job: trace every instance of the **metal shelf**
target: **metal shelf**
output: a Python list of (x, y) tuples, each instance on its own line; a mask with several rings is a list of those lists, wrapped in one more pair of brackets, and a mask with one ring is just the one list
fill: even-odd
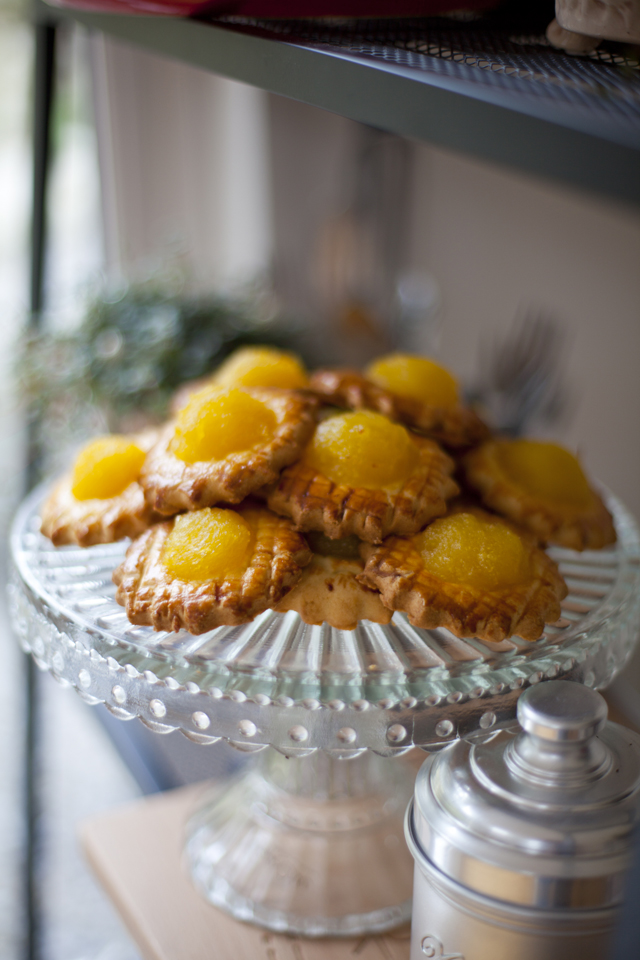
[(37, 0), (39, 18), (72, 18), (86, 26), (200, 67), (410, 138), (430, 142), (640, 205), (640, 71), (637, 59), (617, 44), (607, 44), (590, 56), (572, 57), (547, 46), (543, 35), (518, 34), (514, 27), (485, 20), (465, 23), (445, 19), (354, 21), (338, 25), (308, 21), (254, 21), (238, 18), (206, 21), (93, 13), (49, 7)]

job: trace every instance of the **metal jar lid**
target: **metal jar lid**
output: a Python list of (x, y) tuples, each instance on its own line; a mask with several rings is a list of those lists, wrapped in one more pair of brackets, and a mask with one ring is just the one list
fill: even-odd
[(417, 861), (424, 857), (444, 874), (476, 892), (510, 903), (545, 908), (592, 908), (612, 905), (620, 901), (632, 832), (640, 814), (640, 737), (607, 719), (606, 701), (596, 692), (575, 682), (549, 681), (525, 691), (518, 703), (519, 728), (501, 731), (482, 743), (459, 742), (426, 760), (417, 777), (413, 810), (409, 815), (408, 829)]

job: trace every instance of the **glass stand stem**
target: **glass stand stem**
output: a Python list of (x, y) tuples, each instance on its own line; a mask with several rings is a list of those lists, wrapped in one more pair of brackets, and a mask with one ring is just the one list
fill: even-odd
[(270, 748), (258, 755), (258, 764), (236, 781), (214, 789), (189, 823), (187, 853), (194, 882), (208, 900), (237, 917), (274, 930), (311, 936), (346, 936), (389, 929), (409, 919), (414, 864), (404, 842), (403, 815), (413, 788), (413, 772), (405, 762), (365, 753), (350, 760), (335, 759), (320, 751), (304, 758), (286, 758)]

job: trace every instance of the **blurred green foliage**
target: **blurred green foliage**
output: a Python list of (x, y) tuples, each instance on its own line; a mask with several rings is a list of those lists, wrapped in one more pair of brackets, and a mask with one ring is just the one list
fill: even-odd
[(138, 420), (159, 421), (166, 415), (169, 399), (179, 385), (210, 373), (228, 354), (241, 345), (260, 343), (296, 349), (296, 331), (277, 317), (267, 295), (254, 292), (236, 299), (215, 295), (197, 297), (163, 291), (151, 282), (96, 297), (89, 303), (80, 326), (71, 331), (44, 330), (26, 338), (19, 372), (24, 396), (36, 420), (45, 423), (52, 417), (81, 418), (87, 405), (98, 409), (111, 430), (116, 430), (134, 414)]

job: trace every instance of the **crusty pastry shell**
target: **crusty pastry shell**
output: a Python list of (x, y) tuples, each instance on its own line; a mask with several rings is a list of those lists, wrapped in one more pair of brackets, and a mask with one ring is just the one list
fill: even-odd
[(294, 531), (290, 522), (269, 512), (265, 507), (242, 507), (238, 511), (255, 531), (253, 554), (248, 567), (241, 577), (227, 579), (222, 582), (208, 581), (193, 582), (172, 578), (161, 560), (162, 549), (175, 520), (166, 520), (154, 526), (131, 544), (123, 561), (113, 574), (113, 581), (117, 585), (116, 600), (125, 607), (129, 619), (133, 624), (152, 625), (156, 630), (177, 631), (183, 628), (194, 634), (201, 634), (222, 625), (235, 625), (247, 622), (264, 610), (277, 604), (298, 580), (304, 567), (311, 558), (311, 553), (303, 537)]
[(359, 583), (355, 576), (362, 573), (364, 564), (361, 560), (314, 554), (312, 561), (304, 570), (299, 581), (280, 603), (274, 609), (280, 613), (294, 609), (307, 624), (327, 624), (338, 629), (353, 630), (361, 619), (383, 624), (390, 622), (392, 612), (382, 604), (379, 593)]
[(391, 533), (409, 536), (420, 530), (431, 520), (447, 512), (446, 501), (456, 495), (459, 488), (451, 476), (455, 464), (436, 443), (426, 438), (412, 435), (411, 439), (419, 449), (420, 463), (396, 493), (381, 489), (355, 488), (335, 483), (309, 466), (302, 460), (285, 469), (276, 485), (267, 492), (267, 502), (273, 511), (291, 517), (299, 530), (307, 531), (318, 530), (333, 539), (354, 535), (369, 542), (378, 543)]
[(140, 480), (149, 503), (161, 514), (171, 515), (184, 510), (191, 510), (213, 505), (220, 502), (239, 503), (250, 494), (277, 478), (282, 468), (298, 458), (314, 429), (316, 400), (298, 392), (271, 388), (248, 388), (244, 391), (263, 403), (276, 414), (277, 422), (276, 432), (272, 440), (265, 444), (231, 454), (221, 461), (202, 461), (190, 464), (179, 459), (169, 449), (175, 430), (175, 420), (167, 424), (145, 463)]
[(371, 409), (383, 414), (437, 440), (447, 446), (455, 448), (471, 446), (487, 438), (490, 432), (488, 428), (473, 410), (460, 404), (450, 408), (434, 407), (417, 400), (400, 396), (382, 388), (369, 380), (357, 371), (348, 369), (326, 369), (315, 372), (310, 379), (310, 389), (328, 404), (351, 409)]
[[(533, 537), (509, 524), (528, 545), (532, 574), (531, 579), (525, 583), (488, 591), (448, 582), (428, 572), (416, 547), (411, 539), (392, 537), (379, 546), (362, 545), (361, 552), (366, 562), (364, 571), (358, 578), (364, 585), (379, 589), (383, 601), (390, 609), (405, 612), (414, 626), (426, 629), (444, 627), (459, 637), (475, 637), (484, 641), (499, 642), (515, 634), (532, 642), (541, 636), (545, 623), (555, 622), (561, 614), (560, 602), (567, 594), (566, 585), (555, 564), (535, 543)], [(472, 510), (477, 516), (489, 517), (484, 511)]]
[(612, 518), (598, 493), (592, 489), (592, 506), (586, 509), (557, 503), (529, 494), (511, 480), (500, 465), (498, 454), (500, 444), (508, 441), (495, 439), (488, 442), (467, 454), (463, 461), (467, 482), (478, 491), (484, 504), (503, 516), (515, 521), (534, 533), (541, 541), (554, 543), (574, 550), (599, 549), (616, 541), (616, 535)]
[[(122, 493), (113, 498), (103, 499), (77, 500), (72, 492), (72, 471), (60, 478), (43, 506), (41, 514), (41, 532), (57, 546), (74, 544), (83, 547), (114, 542), (127, 537), (137, 537), (153, 523), (160, 518), (146, 501), (142, 487), (136, 482), (129, 484)], [(149, 449), (157, 439), (158, 433), (155, 429), (131, 436), (131, 441), (145, 451)]]
[(143, 490), (138, 483), (132, 483), (117, 497), (106, 499), (77, 500), (71, 492), (72, 476), (70, 472), (57, 483), (42, 509), (41, 532), (51, 540), (55, 546), (74, 544), (83, 547), (114, 542), (127, 537), (137, 537), (159, 518), (146, 501)]

